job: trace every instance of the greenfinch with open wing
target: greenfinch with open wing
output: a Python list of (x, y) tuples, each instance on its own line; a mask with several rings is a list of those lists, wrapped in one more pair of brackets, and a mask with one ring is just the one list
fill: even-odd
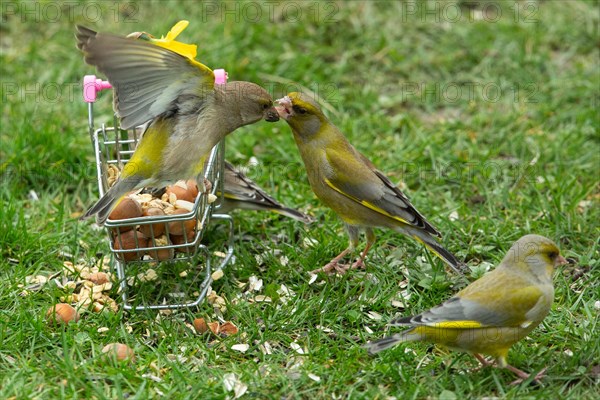
[(84, 54), (85, 61), (107, 77), (114, 89), (114, 108), (122, 129), (129, 129), (151, 121), (131, 158), (124, 167), (119, 178), (97, 203), (84, 214), (83, 219), (96, 215), (97, 223), (102, 225), (118, 201), (127, 193), (135, 189), (148, 186), (163, 186), (181, 179), (195, 178), (202, 173), (207, 155), (214, 146), (227, 135), (240, 127), (257, 122), (262, 119), (272, 122), (279, 119), (273, 106), (271, 97), (261, 86), (248, 82), (231, 82), (215, 86), (215, 77), (212, 70), (194, 59), (196, 52), (195, 46), (177, 42), (173, 40), (187, 24), (178, 23), (168, 38), (149, 41), (96, 32), (82, 26), (77, 27), (77, 46)]

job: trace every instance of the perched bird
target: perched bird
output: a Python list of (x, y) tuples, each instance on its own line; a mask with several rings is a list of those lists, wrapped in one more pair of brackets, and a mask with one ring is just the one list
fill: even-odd
[(441, 235), (415, 208), (404, 194), (380, 171), (364, 156), (353, 147), (336, 126), (329, 121), (315, 101), (303, 94), (295, 92), (279, 100), (276, 108), (281, 118), (285, 119), (290, 126), (306, 168), (310, 185), (317, 197), (340, 216), (344, 223), (349, 237), (350, 245), (325, 266), (312, 272), (344, 272), (349, 266), (340, 264), (340, 260), (355, 248), (358, 243), (360, 230), (365, 229), (367, 242), (364, 250), (352, 268), (362, 267), (366, 254), (375, 241), (373, 227), (389, 228), (407, 235), (422, 243), (448, 264), (451, 268), (460, 274), (463, 265), (454, 255), (444, 248), (434, 239)]
[[(530, 234), (522, 237), (514, 243), (502, 261), (495, 269), (469, 285), (447, 301), (421, 314), (397, 319), (391, 322), (391, 326), (408, 326), (413, 327), (401, 333), (366, 344), (370, 353), (376, 353), (399, 343), (417, 341), (432, 342), (454, 350), (472, 353), (485, 366), (492, 364), (483, 358), (481, 354), (493, 356), (499, 367), (507, 368), (521, 378), (514, 383), (530, 378), (528, 374), (508, 364), (506, 360), (509, 349), (512, 345), (526, 336), (547, 316), (554, 298), (554, 290), (552, 279), (554, 268), (567, 262), (560, 254), (558, 248), (554, 242), (542, 236)], [(543, 375), (544, 369), (534, 379), (540, 379)]]
[(107, 77), (114, 89), (114, 108), (122, 129), (129, 129), (150, 122), (132, 157), (124, 167), (119, 178), (100, 200), (85, 213), (82, 219), (97, 215), (97, 224), (103, 224), (118, 201), (131, 190), (147, 186), (163, 186), (181, 179), (195, 178), (202, 173), (207, 155), (219, 141), (239, 127), (257, 122), (262, 119), (273, 122), (279, 119), (273, 106), (271, 97), (261, 86), (248, 82), (231, 82), (221, 85), (216, 85), (213, 71), (195, 60), (196, 47), (172, 40), (188, 25), (179, 23), (166, 39), (149, 41), (96, 32), (82, 26), (77, 27), (77, 47), (83, 51), (85, 61)]
[(228, 213), (235, 209), (239, 209), (259, 211), (271, 211), (307, 224), (315, 221), (312, 217), (297, 210), (286, 207), (270, 196), (261, 188), (244, 174), (225, 160), (224, 167), (223, 198), (224, 200), (218, 212)]

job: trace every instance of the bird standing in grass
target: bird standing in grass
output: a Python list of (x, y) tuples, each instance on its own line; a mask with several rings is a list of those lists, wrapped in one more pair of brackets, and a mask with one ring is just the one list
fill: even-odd
[(107, 77), (114, 89), (114, 107), (122, 129), (129, 129), (151, 121), (131, 158), (124, 167), (119, 178), (101, 199), (84, 214), (83, 219), (96, 215), (98, 224), (103, 224), (114, 207), (123, 196), (134, 189), (149, 186), (164, 186), (181, 179), (195, 178), (202, 173), (207, 155), (214, 146), (227, 135), (240, 127), (257, 122), (262, 119), (272, 122), (279, 119), (273, 106), (271, 97), (261, 86), (248, 82), (232, 82), (215, 86), (215, 77), (212, 70), (195, 60), (196, 46), (174, 41), (175, 37), (188, 25), (183, 20), (163, 39), (149, 41), (96, 32), (81, 26), (77, 27), (77, 46), (84, 54), (85, 61)]
[(235, 209), (251, 210), (258, 211), (271, 211), (279, 214), (307, 224), (315, 221), (312, 217), (297, 210), (283, 206), (244, 174), (225, 160), (224, 165), (223, 190), (223, 202), (221, 207), (217, 211), (227, 213)]
[[(397, 319), (391, 322), (391, 326), (411, 326), (405, 331), (364, 345), (373, 354), (400, 343), (416, 341), (432, 342), (454, 350), (472, 353), (485, 366), (492, 364), (484, 359), (482, 354), (494, 357), (498, 366), (509, 369), (520, 378), (512, 383), (518, 383), (529, 378), (529, 374), (508, 364), (506, 358), (510, 347), (530, 333), (548, 314), (554, 298), (554, 289), (552, 277), (555, 268), (566, 263), (555, 243), (545, 237), (537, 235), (526, 235), (514, 243), (502, 261), (496, 268), (462, 290), (445, 302), (421, 314)], [(545, 368), (532, 379), (537, 380), (543, 376)]]
[(374, 227), (388, 228), (405, 234), (423, 244), (437, 255), (458, 273), (462, 273), (463, 265), (454, 255), (440, 245), (434, 237), (440, 237), (440, 233), (420, 214), (405, 195), (380, 171), (351, 145), (338, 128), (329, 121), (315, 101), (303, 94), (294, 92), (279, 100), (276, 108), (280, 115), (290, 126), (306, 168), (309, 182), (313, 191), (320, 200), (339, 215), (344, 222), (349, 236), (350, 245), (325, 266), (315, 271), (343, 273), (350, 267), (339, 262), (358, 245), (360, 229), (366, 230), (366, 246), (360, 257), (351, 267), (355, 268), (363, 266), (365, 256), (375, 241)]

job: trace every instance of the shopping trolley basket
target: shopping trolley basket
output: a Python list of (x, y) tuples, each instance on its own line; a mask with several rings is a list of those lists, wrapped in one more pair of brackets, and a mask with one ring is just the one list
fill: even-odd
[[(108, 219), (105, 223), (109, 238), (111, 252), (125, 310), (166, 309), (197, 306), (205, 298), (216, 271), (222, 270), (233, 257), (233, 220), (229, 215), (217, 213), (220, 201), (215, 194), (222, 193), (224, 141), (212, 149), (206, 164), (204, 174), (197, 183), (200, 189), (193, 202), (185, 202), (186, 206), (177, 213), (121, 219)], [(110, 83), (89, 75), (84, 77), (84, 99), (88, 104), (88, 125), (96, 163), (96, 171), (100, 196), (104, 195), (132, 155), (143, 132), (143, 126), (123, 131), (119, 126), (117, 117), (113, 114), (111, 127), (104, 123), (97, 127), (94, 118), (94, 106), (99, 91), (112, 88)], [(211, 249), (201, 242), (209, 225), (212, 221), (226, 223), (226, 239), (219, 241), (223, 246), (222, 251), (214, 251), (218, 244), (212, 244)], [(149, 282), (159, 291), (158, 298), (150, 300), (136, 292), (136, 286)], [(144, 188), (143, 199), (160, 204), (166, 205), (168, 211), (169, 203), (175, 208), (178, 204), (171, 204), (173, 198), (153, 197), (151, 188)], [(168, 285), (153, 283), (158, 269), (164, 270), (170, 283), (174, 283), (175, 290)], [(190, 275), (193, 287), (188, 287), (188, 294), (176, 282)], [(214, 256), (219, 259), (215, 265), (211, 261)], [(225, 71), (214, 71), (226, 77)]]

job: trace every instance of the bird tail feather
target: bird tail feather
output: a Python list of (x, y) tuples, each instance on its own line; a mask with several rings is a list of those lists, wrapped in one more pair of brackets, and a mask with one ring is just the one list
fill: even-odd
[(389, 336), (368, 343), (362, 346), (367, 349), (370, 354), (374, 354), (392, 347), (400, 343), (415, 341), (421, 340), (421, 335), (412, 333), (412, 330), (407, 330), (407, 331)]
[(314, 222), (314, 218), (297, 210), (291, 208), (285, 207), (279, 208), (271, 208), (271, 210), (279, 214), (307, 224)]
[(106, 192), (102, 198), (101, 198), (90, 208), (86, 212), (80, 219), (83, 220), (87, 219), (96, 214), (96, 223), (101, 226), (104, 224), (113, 209), (121, 200), (125, 194), (134, 189), (141, 179), (131, 179), (126, 179), (120, 180)]
[[(307, 224), (314, 222), (314, 218), (295, 209), (289, 208), (282, 205), (274, 199), (269, 196), (268, 198), (269, 202), (262, 202), (250, 197), (245, 197), (227, 192), (227, 188), (226, 186), (224, 196), (224, 201), (218, 212), (228, 213), (236, 209), (259, 211), (271, 211), (279, 214)], [(268, 196), (267, 194), (261, 193), (262, 196)]]
[(460, 275), (464, 275), (467, 268), (465, 264), (457, 259), (457, 257), (455, 256), (436, 241), (431, 235), (426, 232), (415, 230), (411, 230), (410, 235), (416, 240), (424, 245), (441, 259), (453, 270)]

